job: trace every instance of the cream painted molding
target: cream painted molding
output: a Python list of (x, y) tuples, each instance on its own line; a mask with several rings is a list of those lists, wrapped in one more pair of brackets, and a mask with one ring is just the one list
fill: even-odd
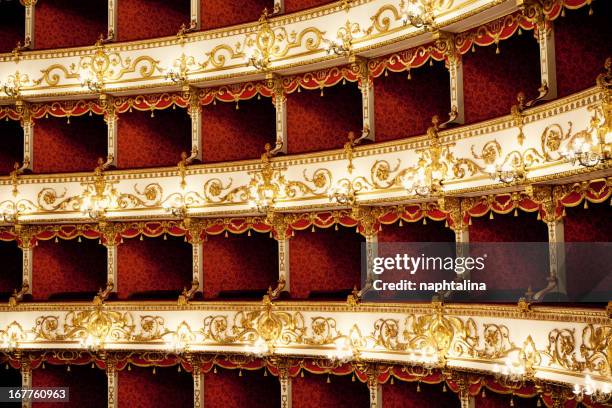
[[(83, 76), (90, 77), (95, 75), (81, 75), (90, 71), (89, 64), (96, 51), (102, 50), (104, 54), (98, 61), (104, 69), (104, 92), (109, 94), (140, 89), (178, 89), (164, 74), (184, 55), (193, 58), (193, 63), (188, 66), (188, 78), (191, 85), (204, 86), (263, 78), (264, 74), (248, 64), (245, 55), (247, 44), (255, 41), (259, 25), (255, 22), (224, 29), (129, 43), (109, 43), (100, 48), (94, 46), (53, 50), (30, 51), (21, 53), (0, 55), (0, 81), (4, 83), (18, 71), (23, 81), (20, 88), (21, 98), (28, 100), (42, 100), (46, 97), (67, 98), (98, 94), (81, 85)], [(270, 18), (269, 23), (276, 36), (269, 69), (281, 74), (312, 70), (327, 66), (341, 64), (346, 58), (327, 54), (326, 45), (332, 40), (338, 40), (339, 31), (348, 21), (357, 28), (352, 45), (354, 53), (370, 57), (418, 45), (432, 41), (432, 33), (403, 24), (399, 11), (401, 0), (353, 0), (348, 8), (343, 7), (341, 2), (302, 12)], [(516, 10), (516, 2), (511, 0), (444, 0), (441, 8), (434, 12), (437, 26), (449, 31), (457, 32)], [(0, 102), (9, 103), (14, 101), (1, 92)]]
[[(554, 148), (567, 146), (574, 134), (588, 129), (594, 107), (601, 106), (602, 92), (594, 88), (576, 95), (527, 110), (523, 117), (525, 141), (519, 145), (519, 130), (510, 116), (474, 125), (441, 131), (439, 135), (443, 148), (448, 150), (465, 174), (456, 173), (451, 165), (443, 186), (444, 194), (457, 196), (482, 195), (491, 192), (518, 191), (533, 183), (558, 183), (609, 176), (612, 172), (609, 167), (586, 169), (563, 160)], [(358, 195), (358, 201), (365, 204), (411, 202), (432, 199), (409, 195), (398, 180), (404, 174), (414, 172), (421, 157), (427, 154), (428, 136), (421, 136), (397, 141), (354, 148), (352, 160), (354, 168), (349, 174), (347, 154), (342, 150), (273, 158), (272, 166), (283, 175), (295, 194), (278, 200), (274, 206), (280, 211), (297, 211), (307, 209), (325, 209), (333, 207), (327, 195), (329, 188), (343, 178), (364, 183), (365, 187)], [(174, 202), (183, 193), (189, 216), (241, 215), (256, 213), (248, 204), (248, 185), (252, 178), (260, 175), (261, 164), (259, 160), (239, 162), (189, 166), (184, 173), (185, 189), (181, 191), (181, 173), (177, 167), (171, 168), (104, 172), (107, 182), (112, 183), (120, 197), (121, 207), (106, 214), (108, 220), (173, 218), (163, 207)], [(93, 173), (61, 175), (21, 175), (15, 180), (7, 177), (0, 179), (0, 211), (4, 212), (17, 205), (20, 223), (47, 223), (92, 221), (79, 210), (79, 198), (84, 189), (84, 183), (93, 183)], [(532, 157), (534, 162), (527, 170), (527, 179), (522, 185), (506, 185), (492, 179), (484, 170), (489, 160), (506, 160), (519, 152), (525, 158)]]
[[(435, 302), (427, 305), (368, 304), (352, 307), (342, 303), (279, 302), (274, 304), (252, 302), (236, 303), (194, 302), (187, 306), (157, 303), (144, 306), (119, 303), (96, 306), (84, 304), (22, 304), (15, 308), (0, 307), (0, 339), (8, 339), (3, 347), (22, 350), (92, 350), (163, 350), (171, 352), (235, 353), (265, 355), (270, 353), (308, 357), (338, 358), (339, 346), (349, 348), (341, 352), (363, 360), (436, 366), (440, 364), (455, 368), (491, 372), (508, 360), (512, 363), (521, 361), (519, 356), (531, 346), (536, 349), (532, 363), (536, 378), (570, 384), (581, 383), (581, 377), (588, 373), (600, 386), (611, 381), (609, 348), (610, 320), (604, 310), (562, 309), (539, 307), (521, 309), (516, 306), (444, 305)], [(261, 349), (262, 340), (268, 347)]]

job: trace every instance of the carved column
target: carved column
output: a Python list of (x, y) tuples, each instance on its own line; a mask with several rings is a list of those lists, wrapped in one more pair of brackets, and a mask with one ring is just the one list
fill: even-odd
[[(32, 372), (31, 363), (24, 357), (20, 362), (20, 368), (22, 384), (21, 383), (21, 388), (32, 388)], [(30, 400), (23, 400), (21, 404), (22, 408), (31, 408), (32, 404)]]
[(289, 374), (287, 363), (280, 363), (278, 366), (278, 376), (280, 384), (280, 388), (281, 398), (280, 397), (281, 404), (281, 408), (292, 408), (292, 380)]
[(35, 232), (32, 227), (17, 225), (15, 231), (19, 239), (18, 244), (22, 251), (22, 287), (28, 289), (22, 294), (32, 294), (32, 280), (33, 242), (32, 242)]
[(273, 228), (275, 233), (274, 236), (278, 244), (278, 278), (279, 282), (284, 282), (282, 291), (290, 292), (290, 267), (289, 258), (290, 254), (289, 243), (290, 235), (288, 232), (288, 221), (284, 214), (272, 212), (266, 216), (266, 222)]
[(21, 100), (16, 100), (16, 109), (21, 117), (20, 123), (23, 130), (23, 164), (24, 169), (32, 170), (33, 154), (34, 122), (30, 112), (29, 105)]
[(201, 11), (200, 0), (191, 0), (190, 3), (190, 26), (197, 30), (201, 29)]
[(475, 408), (475, 397), (469, 394), (469, 384), (465, 378), (460, 377), (457, 382), (459, 387), (458, 395), (460, 400), (460, 404), (461, 408)]
[(114, 106), (112, 97), (102, 94), (100, 97), (100, 103), (104, 111), (104, 120), (107, 125), (107, 159), (111, 159), (111, 165), (116, 165), (117, 151), (117, 127), (119, 119)]
[(446, 55), (446, 66), (449, 72), (450, 88), (450, 102), (451, 112), (455, 112), (456, 116), (451, 123), (464, 124), (464, 118), (463, 72), (463, 66), (461, 62), (461, 55), (456, 49), (454, 36), (450, 33), (439, 31), (434, 34), (436, 47)]
[(383, 408), (382, 397), (382, 386), (378, 380), (378, 371), (375, 366), (371, 365), (366, 368), (367, 378), (367, 384), (369, 392), (369, 397), (370, 401), (369, 406), (371, 408)]
[(193, 373), (192, 371), (193, 379), (193, 383), (194, 395), (193, 393), (194, 401), (194, 408), (205, 408), (204, 389), (204, 373), (202, 373), (199, 361), (195, 360), (192, 364), (193, 364)]
[(556, 217), (556, 203), (552, 186), (534, 186), (533, 193), (534, 200), (540, 204), (544, 214), (542, 219), (547, 225), (548, 232), (549, 266), (548, 286), (534, 294), (534, 300), (542, 300), (545, 294), (554, 290), (563, 294), (567, 293), (566, 282), (565, 259), (564, 234), (564, 228), (563, 219)]
[(114, 362), (107, 360), (106, 363), (107, 387), (107, 408), (117, 408), (118, 404), (118, 373)]
[(117, 28), (118, 14), (118, 0), (108, 0), (108, 17), (107, 38), (112, 40), (116, 39)]
[(21, 0), (21, 4), (25, 6), (25, 20), (24, 45), (28, 45), (32, 48), (34, 48), (35, 40), (34, 24), (35, 18), (35, 6), (38, 0)]
[(541, 85), (547, 87), (547, 94), (541, 99), (546, 100), (556, 99), (557, 95), (556, 63), (555, 50), (554, 27), (552, 22), (548, 21), (539, 3), (534, 5), (536, 16), (536, 25), (535, 32), (539, 47), (541, 79)]
[(202, 236), (206, 226), (205, 221), (188, 218), (183, 220), (183, 224), (188, 233), (188, 238), (189, 242), (192, 246), (192, 277), (190, 289), (184, 289), (178, 300), (179, 305), (185, 306), (194, 297), (197, 292), (203, 292), (204, 275), (203, 274), (203, 241)]
[(197, 281), (199, 284), (198, 291), (201, 292), (203, 291), (203, 284), (204, 280), (203, 271), (203, 243), (199, 236), (197, 240), (192, 238), (191, 242), (192, 248), (192, 282)]
[(103, 238), (103, 243), (107, 250), (107, 288), (113, 288), (108, 292), (118, 292), (117, 281), (117, 247), (120, 243), (121, 238), (120, 235), (120, 225), (108, 222), (101, 222), (99, 225), (100, 232)]
[(287, 153), (287, 107), (286, 109), (287, 100), (282, 83), (282, 79), (280, 76), (273, 74), (268, 74), (267, 78), (267, 86), (273, 90), (273, 102), (275, 109), (275, 125), (276, 129), (275, 136), (275, 146), (273, 152), (276, 153)]
[(366, 275), (365, 284), (361, 289), (362, 295), (371, 286), (375, 275), (373, 271), (374, 260), (378, 255), (378, 234), (380, 226), (378, 219), (381, 212), (382, 208), (368, 207), (356, 207), (352, 209), (351, 216), (360, 223), (360, 232), (365, 239), (366, 263)]
[(363, 128), (362, 138), (374, 141), (375, 139), (375, 125), (374, 102), (374, 83), (369, 73), (368, 62), (365, 58), (353, 57), (355, 61), (352, 61), (351, 69), (357, 73), (358, 77), (358, 84), (361, 92), (362, 106), (362, 130)]
[(199, 101), (197, 88), (189, 87), (183, 90), (189, 101), (188, 112), (191, 119), (191, 144), (192, 153), (196, 153), (194, 160), (203, 161), (201, 150), (202, 141), (202, 109)]
[[(438, 201), (438, 204), (441, 210), (448, 212), (450, 220), (452, 225), (448, 225), (453, 229), (455, 235), (456, 249), (456, 257), (465, 257), (469, 256), (469, 232), (468, 225), (464, 223), (463, 216), (464, 212), (463, 211), (462, 200), (459, 198), (447, 197), (449, 198), (443, 198)], [(466, 270), (460, 277), (462, 279), (468, 279), (470, 276), (470, 271)]]

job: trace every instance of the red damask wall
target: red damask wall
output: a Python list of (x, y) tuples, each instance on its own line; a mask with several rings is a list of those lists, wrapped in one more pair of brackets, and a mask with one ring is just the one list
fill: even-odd
[[(491, 392), (486, 392), (484, 399), (480, 393), (475, 398), (475, 408), (505, 408), (510, 406), (511, 396), (507, 395), (498, 394)], [(515, 396), (513, 399), (513, 406), (516, 408), (533, 408), (537, 407), (537, 398), (521, 398)]]
[(8, 175), (13, 169), (14, 162), (22, 162), (23, 158), (23, 131), (19, 123), (14, 121), (0, 121), (0, 175)]
[(107, 32), (107, 14), (108, 4), (106, 0), (92, 0), (85, 2), (74, 0), (46, 0), (37, 3), (35, 13), (35, 45), (37, 49), (60, 48), (85, 45), (93, 45), (102, 33), (106, 38)]
[[(534, 291), (544, 288), (549, 272), (547, 249), (543, 246), (537, 246), (526, 244), (517, 249), (511, 250), (505, 246), (496, 247), (487, 244), (485, 270), (481, 271), (473, 270), (470, 279), (474, 282), (483, 282), (487, 284), (487, 290), (496, 290), (525, 291), (530, 285)], [(516, 217), (512, 213), (504, 215), (495, 214), (494, 219), (490, 220), (488, 215), (472, 219), (472, 223), (469, 227), (469, 239), (471, 243), (481, 242), (490, 243), (514, 242), (521, 243), (539, 242), (546, 243), (548, 239), (546, 223), (537, 220), (537, 213), (526, 213), (519, 211)], [(472, 256), (483, 256), (483, 253), (471, 251)], [(538, 256), (542, 254), (546, 256)]]
[(218, 369), (217, 374), (211, 371), (205, 375), (204, 382), (204, 396), (205, 400), (204, 405), (207, 408), (221, 408), (238, 407), (261, 408), (277, 407), (280, 406), (280, 386), (277, 377), (269, 375), (265, 377), (262, 370), (248, 371), (250, 370), (242, 370), (242, 376), (239, 376), (239, 371)]
[(99, 157), (105, 158), (107, 154), (107, 129), (103, 118), (99, 116), (70, 117), (70, 124), (66, 123), (68, 119), (51, 117), (36, 121), (34, 128), (33, 148), (34, 152), (33, 165), (33, 171), (39, 173), (91, 171), (95, 168)]
[(99, 408), (107, 407), (107, 379), (105, 371), (97, 368), (93, 368), (89, 365), (80, 366), (70, 365), (70, 371), (67, 371), (66, 366), (60, 365), (59, 366), (47, 364), (45, 369), (39, 368), (32, 371), (32, 387), (69, 387), (69, 402), (41, 403), (43, 402), (32, 403), (32, 408), (80, 408), (84, 407)]
[(336, 231), (333, 227), (326, 229), (318, 229), (313, 233), (308, 230), (296, 232), (289, 242), (290, 248), (291, 298), (307, 298), (311, 292), (332, 292), (350, 290), (355, 286), (360, 287), (361, 265), (361, 242), (365, 242), (362, 236), (356, 233), (354, 229), (341, 227)]
[(215, 162), (236, 160), (258, 158), (263, 153), (265, 143), (269, 143), (274, 147), (275, 137), (275, 109), (269, 98), (263, 98), (259, 100), (255, 99), (239, 102), (239, 110), (234, 103), (224, 103), (210, 104), (203, 107), (202, 118), (202, 148), (204, 162)]
[[(612, 292), (612, 274), (609, 257), (593, 255), (592, 251), (596, 253), (609, 253), (610, 246), (605, 246), (597, 243), (610, 242), (612, 238), (612, 217), (610, 217), (610, 208), (608, 202), (598, 204), (589, 204), (589, 208), (585, 210), (582, 206), (566, 209), (566, 216), (564, 220), (564, 231), (566, 244), (566, 270), (568, 294), (571, 298), (587, 296), (589, 292)], [(583, 246), (579, 243), (589, 243), (593, 244)]]
[[(421, 391), (417, 392), (417, 384), (399, 381), (395, 381), (392, 386), (389, 381), (382, 386), (383, 407), (388, 408), (419, 408), (433, 406), (439, 408), (459, 406), (459, 400), (456, 394), (447, 389), (447, 392), (442, 392), (442, 385), (438, 384), (432, 385), (421, 383), (419, 387)], [(434, 405), (431, 404), (435, 401)]]
[(175, 166), (180, 160), (180, 155), (182, 151), (191, 152), (191, 122), (186, 110), (177, 108), (155, 111), (152, 118), (150, 112), (134, 111), (120, 115), (118, 123), (118, 140), (117, 167), (122, 168), (135, 168), (165, 166)]
[(2, 269), (0, 273), (0, 299), (7, 299), (13, 291), (15, 289), (21, 287), (22, 265), (22, 251), (17, 245), (15, 241), (5, 242), (0, 240), (0, 265), (2, 265)]
[(117, 290), (119, 298), (124, 299), (136, 293), (141, 297), (176, 297), (184, 287), (190, 287), (192, 275), (192, 249), (190, 244), (185, 242), (182, 237), (167, 236), (165, 240), (161, 237), (155, 238), (144, 238), (141, 242), (138, 238), (126, 239), (117, 247)]
[[(266, 234), (253, 233), (250, 238), (245, 234), (234, 235), (230, 234), (226, 239), (224, 235), (210, 236), (203, 246), (204, 296), (208, 298), (218, 297), (221, 292), (225, 291), (224, 296), (243, 295), (256, 291), (261, 295), (270, 286), (275, 286), (278, 279), (278, 271), (277, 262), (278, 246), (277, 242)], [(245, 292), (240, 294), (235, 291)]]
[(23, 43), (24, 30), (25, 14), (24, 7), (20, 5), (19, 1), (13, 1), (11, 2), (4, 2), (0, 3), (0, 52), (3, 53), (12, 51), (15, 47), (18, 40)]
[(597, 1), (592, 3), (593, 15), (589, 16), (589, 7), (583, 7), (577, 10), (566, 10), (566, 17), (558, 19), (554, 22), (555, 47), (558, 90), (559, 96), (565, 96), (595, 85), (595, 79), (599, 73), (603, 72), (603, 65), (606, 58), (612, 55), (612, 32), (609, 28), (609, 19), (612, 14), (611, 1)]
[(202, 29), (210, 29), (228, 26), (257, 20), (265, 7), (271, 14), (273, 7), (273, 0), (200, 0), (201, 20)]
[(450, 111), (450, 95), (449, 74), (442, 62), (437, 62), (432, 66), (426, 66), (410, 71), (411, 79), (407, 80), (408, 72), (396, 73), (390, 72), (375, 79), (374, 83), (375, 97), (375, 113), (376, 141), (385, 141), (424, 134), (431, 123), (431, 117), (438, 114), (443, 121)]
[(33, 263), (32, 294), (35, 299), (46, 300), (52, 295), (62, 298), (75, 296), (86, 299), (106, 285), (106, 248), (98, 244), (97, 240), (90, 240), (84, 239), (79, 243), (77, 239), (72, 240), (60, 240), (56, 244), (54, 240), (40, 241), (33, 251)]
[(329, 0), (285, 0), (284, 4), (286, 13), (291, 13), (297, 11), (315, 7), (333, 2)]
[(476, 47), (475, 53), (469, 52), (462, 57), (464, 81), (464, 102), (466, 123), (472, 123), (487, 119), (509, 114), (512, 105), (516, 104), (516, 96), (519, 91), (525, 92), (528, 101), (538, 94), (537, 90), (540, 86), (539, 51), (538, 45), (531, 32), (523, 32), (521, 36), (516, 35), (505, 41), (499, 42), (500, 53), (496, 54), (496, 46)]
[(132, 366), (130, 372), (126, 369), (119, 371), (118, 380), (118, 408), (150, 408), (193, 407), (193, 378), (191, 374), (184, 371), (178, 372), (177, 367), (161, 368), (157, 367), (154, 375), (151, 367), (138, 367)]
[(356, 135), (360, 135), (362, 127), (361, 102), (361, 94), (356, 84), (346, 82), (345, 86), (340, 84), (333, 87), (324, 89), (324, 97), (320, 96), (320, 90), (295, 92), (287, 96), (287, 123), (288, 153), (299, 153), (336, 148), (340, 148), (346, 143), (349, 131), (355, 131)]
[(369, 392), (366, 384), (362, 383), (356, 380), (353, 383), (351, 375), (341, 376), (330, 376), (330, 383), (327, 383), (328, 376), (305, 373), (304, 377), (298, 376), (292, 380), (292, 398), (293, 408), (367, 408), (369, 405)]
[(121, 41), (140, 40), (141, 39), (175, 35), (179, 30), (182, 24), (189, 25), (190, 17), (190, 0), (119, 0), (118, 6), (117, 40)]

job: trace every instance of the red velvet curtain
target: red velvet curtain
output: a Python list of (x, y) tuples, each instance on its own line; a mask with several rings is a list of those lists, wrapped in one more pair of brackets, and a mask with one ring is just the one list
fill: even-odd
[(290, 248), (291, 294), (292, 298), (307, 298), (311, 292), (329, 292), (349, 290), (355, 286), (360, 287), (361, 267), (361, 244), (364, 240), (362, 236), (356, 233), (353, 228), (339, 227), (338, 232), (332, 227), (327, 229), (317, 229), (314, 233), (309, 230), (299, 231), (289, 241)]
[(70, 124), (66, 118), (50, 117), (46, 119), (37, 120), (34, 129), (33, 147), (34, 153), (33, 172), (41, 173), (91, 171), (95, 168), (98, 157), (107, 157), (107, 130), (105, 122), (101, 116), (83, 116), (69, 118)]
[(496, 55), (496, 46), (476, 47), (475, 52), (469, 52), (462, 56), (464, 83), (464, 95), (465, 117), (466, 123), (472, 123), (509, 114), (512, 105), (516, 104), (516, 96), (519, 91), (524, 91), (528, 100), (536, 96), (540, 83), (539, 48), (532, 32), (525, 32), (520, 36), (516, 35), (507, 40), (500, 42), (499, 47), (500, 53)]
[(596, 1), (591, 5), (593, 12), (592, 16), (588, 15), (590, 7), (583, 7), (577, 10), (565, 10), (566, 17), (555, 20), (554, 24), (555, 46), (558, 91), (559, 96), (564, 96), (577, 92), (595, 85), (595, 79), (599, 73), (604, 71), (603, 65), (606, 58), (612, 56), (612, 31), (609, 26), (610, 17), (612, 13), (611, 1)]
[(15, 47), (17, 42), (20, 41), (23, 43), (24, 39), (25, 12), (24, 7), (20, 5), (18, 1), (14, 1), (10, 2), (0, 2), (0, 52), (4, 53), (12, 51)]
[(362, 126), (361, 101), (361, 94), (356, 84), (347, 82), (345, 85), (339, 84), (333, 87), (324, 89), (324, 96), (320, 96), (320, 90), (295, 92), (287, 96), (287, 123), (288, 153), (300, 153), (337, 148), (341, 148), (348, 141), (348, 131), (355, 131), (358, 136), (361, 132)]
[(36, 3), (35, 26), (35, 45), (38, 49), (61, 48), (86, 45), (93, 45), (100, 35), (107, 36), (107, 25), (108, 5), (107, 0), (90, 0), (85, 2), (76, 0), (46, 0)]
[(234, 25), (243, 23), (256, 21), (259, 17), (265, 7), (271, 13), (274, 6), (273, 0), (200, 0), (201, 20), (201, 27), (205, 30)]
[(131, 366), (131, 371), (126, 369), (119, 371), (118, 380), (118, 408), (157, 408), (180, 407), (193, 407), (193, 376), (185, 371), (179, 372), (176, 367), (161, 368), (156, 366), (154, 375), (151, 367), (141, 367)]
[(69, 402), (38, 402), (32, 403), (32, 408), (80, 408), (84, 407), (93, 408), (103, 408), (107, 407), (107, 379), (105, 371), (97, 368), (92, 368), (88, 365), (81, 366), (73, 365), (70, 366), (70, 371), (67, 371), (67, 366), (47, 364), (45, 369), (39, 368), (32, 372), (32, 388), (45, 387), (69, 387)]
[(16, 241), (12, 241), (8, 242), (0, 241), (0, 265), (2, 265), (2, 271), (0, 274), (0, 298), (8, 298), (13, 291), (21, 287), (22, 277), (22, 251), (17, 245)]
[(23, 162), (23, 131), (19, 123), (15, 121), (0, 121), (0, 175), (8, 175), (13, 170), (15, 162)]
[[(365, 408), (369, 407), (369, 392), (367, 385), (357, 380), (353, 381), (351, 375), (343, 376), (330, 376), (306, 373), (303, 377), (295, 377), (292, 382), (292, 403), (293, 408)], [(326, 382), (329, 377), (330, 383)]]
[(410, 71), (411, 80), (407, 80), (408, 72), (384, 74), (374, 80), (376, 141), (386, 141), (424, 134), (431, 123), (432, 115), (439, 115), (442, 120), (448, 117), (450, 110), (450, 96), (449, 73), (442, 62), (435, 62), (433, 66), (426, 66)]
[(166, 36), (173, 36), (178, 32), (182, 24), (189, 25), (190, 19), (190, 0), (122, 0), (117, 2), (118, 8), (117, 39), (120, 41), (127, 41)]
[(33, 263), (32, 294), (35, 299), (45, 300), (53, 295), (57, 295), (81, 294), (86, 298), (106, 285), (106, 248), (98, 244), (97, 240), (88, 240), (83, 238), (81, 243), (77, 239), (69, 240), (59, 240), (56, 244), (53, 240), (45, 241), (39, 241), (33, 252)]
[(135, 168), (169, 166), (174, 166), (179, 162), (181, 152), (191, 152), (191, 122), (186, 110), (177, 108), (157, 111), (151, 117), (151, 112), (134, 111), (120, 115), (118, 123), (118, 140), (117, 167), (122, 168)]
[(205, 375), (204, 384), (204, 395), (205, 401), (204, 406), (207, 408), (225, 408), (234, 407), (267, 408), (280, 406), (280, 386), (277, 378), (270, 375), (264, 377), (263, 370), (241, 370), (242, 377), (239, 370), (225, 370), (219, 369), (217, 373), (211, 372)]
[(255, 99), (242, 101), (238, 104), (219, 102), (215, 104), (210, 104), (203, 107), (202, 134), (202, 146), (203, 158), (205, 162), (216, 162), (258, 158), (264, 151), (265, 142), (274, 146), (275, 140), (275, 111), (274, 106), (269, 98)]
[(226, 239), (224, 235), (210, 236), (203, 246), (204, 296), (208, 298), (214, 298), (219, 296), (220, 292), (226, 292), (225, 295), (229, 296), (233, 293), (240, 296), (239, 292), (257, 291), (263, 292), (270, 286), (275, 286), (278, 276), (278, 243), (266, 234), (253, 233), (251, 237), (246, 234), (234, 235), (230, 233)]
[[(138, 238), (126, 239), (117, 248), (117, 270), (118, 278), (117, 289), (119, 298), (124, 299), (136, 293), (145, 294), (149, 292), (168, 291), (164, 294), (170, 295), (174, 291), (176, 296), (185, 287), (190, 287), (192, 272), (192, 251), (191, 244), (184, 242), (182, 237), (167, 236), (165, 240), (163, 237), (151, 238), (144, 238), (141, 242)], [(163, 293), (149, 293), (154, 297)]]
[(459, 401), (457, 395), (449, 390), (443, 392), (442, 384), (433, 384), (433, 385), (422, 383), (418, 386), (419, 391), (417, 391), (417, 384), (399, 381), (395, 381), (393, 385), (388, 382), (382, 386), (383, 407), (388, 408), (419, 408), (433, 406), (438, 408), (453, 407), (459, 406)]

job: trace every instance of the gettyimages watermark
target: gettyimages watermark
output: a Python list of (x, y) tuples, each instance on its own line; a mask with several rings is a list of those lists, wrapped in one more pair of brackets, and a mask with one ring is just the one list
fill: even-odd
[(430, 301), (434, 296), (445, 301), (474, 302), (517, 302), (521, 297), (531, 301), (552, 302), (608, 302), (612, 297), (612, 243), (554, 243), (542, 242), (494, 243), (416, 242), (406, 243), (375, 243), (373, 248), (368, 248), (366, 243), (362, 244), (362, 287), (363, 299), (367, 301)]

